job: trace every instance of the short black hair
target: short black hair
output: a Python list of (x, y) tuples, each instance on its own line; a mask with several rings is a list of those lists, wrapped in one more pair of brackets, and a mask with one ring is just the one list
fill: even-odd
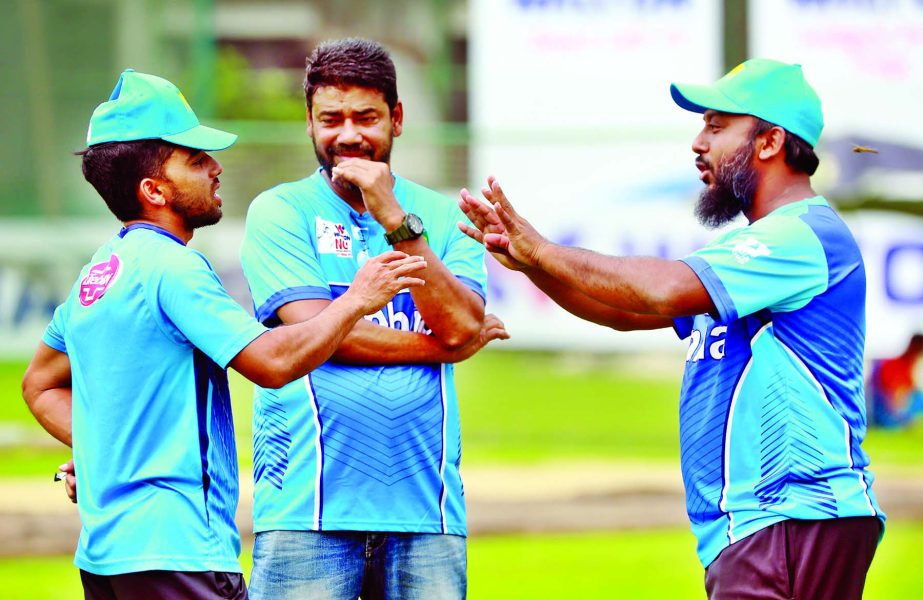
[[(798, 136), (783, 128), (786, 134), (784, 143), (785, 163), (797, 171), (813, 176), (819, 165), (819, 159), (810, 144)], [(777, 126), (755, 116), (756, 122), (751, 132), (751, 140)]]
[(304, 87), (306, 106), (311, 109), (313, 96), (317, 88), (324, 86), (355, 86), (376, 90), (382, 93), (389, 109), (393, 111), (398, 101), (395, 66), (389, 54), (381, 44), (373, 41), (357, 38), (348, 38), (340, 40), (325, 42), (318, 46), (306, 60)]
[(121, 221), (126, 222), (141, 217), (142, 207), (137, 197), (138, 186), (145, 177), (163, 177), (163, 167), (174, 151), (175, 145), (158, 139), (123, 142), (109, 142), (91, 146), (75, 154), (82, 156), (82, 171), (85, 178), (96, 190), (106, 203), (111, 212)]

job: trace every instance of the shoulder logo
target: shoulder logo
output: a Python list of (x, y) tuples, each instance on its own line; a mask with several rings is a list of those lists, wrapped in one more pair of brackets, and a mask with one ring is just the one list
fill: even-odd
[(121, 271), (121, 264), (120, 260), (116, 254), (112, 254), (107, 261), (98, 263), (91, 266), (87, 275), (82, 279), (80, 285), (79, 300), (82, 306), (90, 306), (102, 297), (106, 292), (116, 281)]
[(747, 236), (746, 238), (736, 244), (732, 251), (736, 260), (740, 264), (744, 264), (748, 262), (752, 259), (761, 256), (767, 256), (771, 254), (770, 249), (763, 243), (751, 236)]
[(350, 235), (343, 224), (325, 220), (318, 216), (316, 218), (316, 236), (318, 252), (321, 254), (334, 254), (341, 257), (352, 257), (352, 239)]

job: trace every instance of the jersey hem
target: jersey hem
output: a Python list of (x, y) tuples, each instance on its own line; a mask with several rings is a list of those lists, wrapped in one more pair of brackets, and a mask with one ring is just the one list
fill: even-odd
[(196, 558), (192, 557), (180, 559), (175, 557), (134, 558), (100, 563), (85, 560), (75, 555), (74, 565), (83, 570), (96, 575), (107, 576), (155, 570), (191, 572), (212, 572), (243, 573), (239, 560), (211, 560), (203, 561), (200, 557)]
[(467, 537), (467, 527), (449, 526), (444, 530), (441, 522), (435, 522), (429, 525), (425, 525), (375, 521), (364, 522), (358, 521), (352, 521), (340, 522), (334, 525), (324, 524), (322, 528), (315, 528), (312, 523), (302, 521), (296, 522), (279, 522), (263, 524), (254, 523), (253, 533), (261, 533), (269, 531), (316, 531), (320, 532), (343, 531), (358, 531), (404, 533), (433, 534), (446, 534)]

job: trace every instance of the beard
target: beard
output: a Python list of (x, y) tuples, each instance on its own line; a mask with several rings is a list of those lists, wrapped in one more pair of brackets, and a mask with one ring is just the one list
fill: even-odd
[(182, 191), (174, 187), (173, 209), (183, 220), (186, 227), (191, 230), (215, 224), (219, 222), (222, 217), (222, 209), (211, 196), (212, 192), (209, 189), (209, 198), (199, 201), (191, 194)]
[[(334, 157), (345, 153), (354, 155), (357, 148), (364, 156), (359, 157), (378, 162), (389, 163), (393, 138), (389, 137), (385, 146), (377, 154), (372, 146), (366, 142), (356, 145), (335, 144), (321, 148), (316, 139), (312, 139), (316, 160), (332, 182), (332, 169), (335, 165)], [(350, 194), (361, 194), (360, 189), (353, 183), (340, 179), (335, 185)]]
[(734, 154), (719, 161), (717, 168), (711, 169), (711, 165), (706, 164), (712, 171), (714, 182), (703, 190), (695, 207), (695, 216), (702, 225), (711, 228), (717, 228), (729, 222), (742, 212), (745, 213), (751, 209), (758, 182), (758, 173), (751, 163), (754, 153), (754, 145), (752, 141), (737, 150)]

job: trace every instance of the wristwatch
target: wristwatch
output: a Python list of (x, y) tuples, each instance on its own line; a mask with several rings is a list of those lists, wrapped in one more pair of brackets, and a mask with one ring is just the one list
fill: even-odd
[(424, 234), (424, 226), (420, 217), (412, 213), (407, 213), (404, 218), (401, 225), (396, 229), (389, 233), (385, 233), (384, 236), (388, 244), (393, 245), (398, 242), (416, 239)]

